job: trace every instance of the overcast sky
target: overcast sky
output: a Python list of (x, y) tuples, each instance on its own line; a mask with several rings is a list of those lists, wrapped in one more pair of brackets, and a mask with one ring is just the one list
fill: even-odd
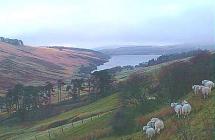
[(22, 39), (26, 45), (60, 45), (91, 48), (103, 46), (123, 44), (136, 44), (140, 45), (157, 44), (194, 43), (215, 43), (215, 4), (214, 0), (27, 0), (0, 0), (0, 36)]

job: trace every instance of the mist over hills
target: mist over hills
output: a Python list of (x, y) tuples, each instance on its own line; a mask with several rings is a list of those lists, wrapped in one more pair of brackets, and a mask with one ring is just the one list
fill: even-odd
[(98, 51), (108, 55), (153, 55), (158, 55), (167, 54), (176, 53), (185, 52), (197, 49), (202, 49), (213, 50), (215, 49), (215, 45), (213, 44), (202, 44), (198, 45), (192, 44), (182, 44), (178, 45), (174, 45), (158, 46), (149, 46), (131, 45), (120, 45), (114, 48), (112, 46), (109, 50), (106, 46), (106, 50), (105, 48), (99, 49), (97, 49)]

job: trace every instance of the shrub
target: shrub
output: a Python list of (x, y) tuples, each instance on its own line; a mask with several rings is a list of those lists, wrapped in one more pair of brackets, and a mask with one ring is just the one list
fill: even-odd
[(113, 117), (113, 119), (111, 123), (114, 134), (120, 135), (133, 132), (134, 129), (135, 131), (136, 125), (134, 119), (134, 114), (130, 110), (125, 108), (122, 108), (118, 110)]
[(160, 89), (161, 91), (159, 96), (163, 98), (174, 100), (178, 99), (182, 97), (190, 91), (193, 84), (201, 84), (201, 81), (205, 79), (209, 79), (211, 80), (214, 75), (214, 71), (213, 67), (215, 67), (214, 65), (215, 65), (213, 61), (214, 59), (210, 53), (206, 52), (202, 52), (189, 60), (176, 62), (166, 66), (161, 69), (159, 75)]

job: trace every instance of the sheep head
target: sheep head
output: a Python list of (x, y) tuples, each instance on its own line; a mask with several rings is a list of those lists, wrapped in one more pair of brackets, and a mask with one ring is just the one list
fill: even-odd
[(170, 103), (172, 104), (169, 106), (174, 107), (176, 106), (176, 103)]
[(193, 85), (192, 87), (193, 91), (195, 89), (195, 85)]
[(149, 127), (150, 126), (143, 126), (143, 131), (146, 131)]

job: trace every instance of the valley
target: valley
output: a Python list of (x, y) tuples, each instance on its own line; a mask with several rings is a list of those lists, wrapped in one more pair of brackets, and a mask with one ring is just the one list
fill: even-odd
[[(164, 70), (168, 70), (170, 68), (174, 69), (178, 67), (177, 65), (183, 64), (183, 67), (188, 63), (197, 59), (201, 59), (205, 63), (209, 63), (215, 66), (210, 60), (215, 58), (212, 52), (211, 57), (207, 58), (205, 52), (201, 52), (197, 56), (180, 59), (142, 68), (138, 67), (130, 70), (126, 69), (117, 72), (113, 75), (116, 83), (117, 81), (117, 88), (111, 89), (110, 92), (98, 93), (89, 92), (89, 94), (84, 94), (81, 90), (81, 95), (78, 100), (72, 99), (63, 100), (46, 107), (45, 111), (51, 115), (40, 119), (25, 121), (24, 122), (20, 121), (18, 117), (8, 117), (6, 112), (0, 112), (0, 118), (2, 119), (0, 129), (0, 139), (31, 140), (48, 140), (52, 139), (56, 140), (60, 139), (69, 140), (90, 140), (94, 139), (109, 140), (131, 140), (143, 140), (147, 139), (142, 130), (142, 126), (146, 124), (149, 119), (153, 117), (160, 117), (164, 122), (165, 128), (160, 135), (156, 135), (153, 139), (166, 140), (178, 140), (183, 139), (184, 133), (185, 130), (187, 138), (192, 136), (199, 140), (206, 140), (209, 134), (210, 138), (215, 136), (213, 131), (204, 132), (203, 130), (208, 127), (212, 130), (214, 122), (209, 116), (213, 117), (214, 113), (213, 109), (215, 96), (214, 89), (208, 99), (204, 99), (200, 96), (194, 95), (189, 86), (183, 93), (183, 95), (178, 94), (177, 89), (173, 89), (173, 96), (169, 93), (164, 93), (160, 91), (165, 89), (162, 87), (159, 91), (157, 88), (157, 77), (160, 80), (159, 74), (165, 75)], [(186, 100), (191, 104), (193, 109), (191, 114), (187, 119), (180, 118), (178, 119), (170, 107), (168, 100), (169, 98), (173, 98), (175, 100)], [(62, 88), (62, 98), (68, 94), (66, 88)], [(181, 85), (179, 86), (186, 88), (186, 84), (178, 81), (175, 83)], [(143, 91), (150, 86), (154, 84), (154, 87), (148, 91)], [(197, 67), (202, 64), (194, 63), (193, 66)], [(117, 117), (119, 113), (126, 114), (121, 116)], [(190, 127), (186, 129), (185, 125), (190, 125)], [(174, 70), (169, 72), (175, 74)], [(207, 71), (214, 71), (211, 68)], [(186, 76), (180, 78), (184, 78), (188, 80)], [(197, 80), (202, 78), (197, 76)], [(155, 100), (150, 100), (153, 96)], [(199, 121), (207, 119), (207, 122), (203, 121)], [(183, 74), (184, 72), (183, 68), (181, 70)], [(99, 75), (102, 71), (96, 73)], [(115, 132), (118, 128), (119, 132)], [(177, 77), (179, 73), (175, 75)]]

